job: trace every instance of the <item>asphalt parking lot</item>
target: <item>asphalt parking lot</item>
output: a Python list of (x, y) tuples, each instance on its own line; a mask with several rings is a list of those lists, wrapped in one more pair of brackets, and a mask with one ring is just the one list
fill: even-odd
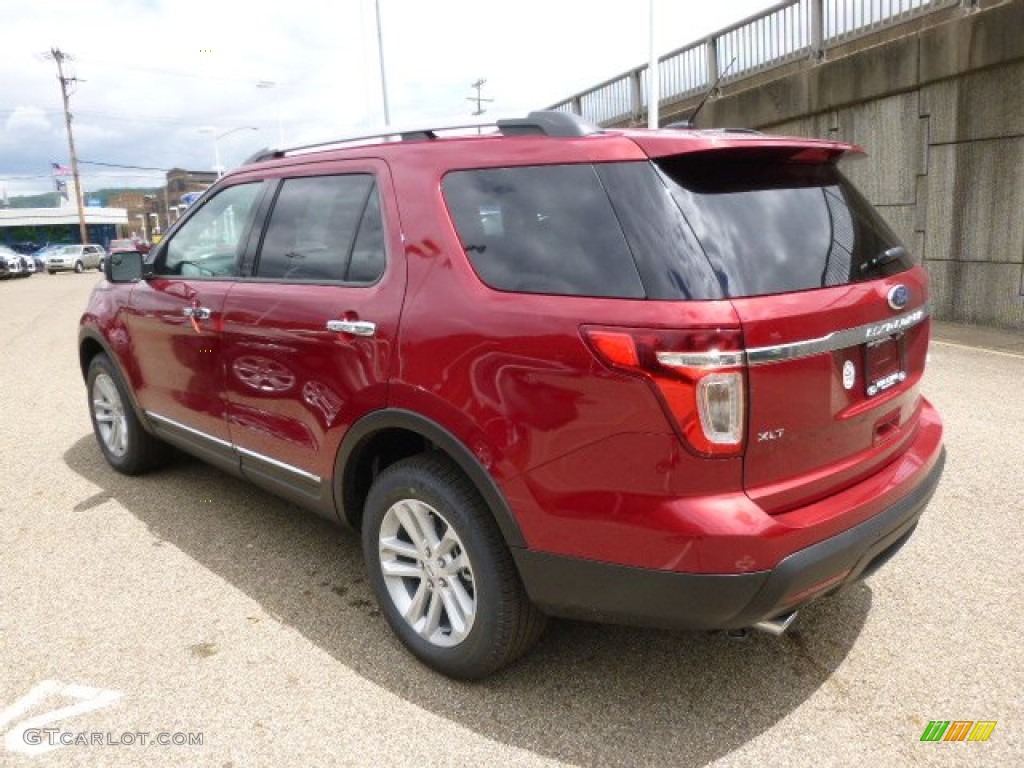
[[(200, 463), (185, 458), (146, 478), (123, 478), (106, 466), (92, 436), (75, 348), (77, 319), (98, 276), (93, 272), (0, 281), (0, 306), (3, 310), (0, 457), (0, 765), (363, 766), (486, 766), (1015, 765), (1024, 753), (1023, 649), (1024, 347), (1005, 334), (984, 337), (1002, 352), (973, 348), (964, 329), (939, 329), (925, 388), (946, 419), (948, 459), (944, 481), (911, 542), (888, 566), (857, 588), (804, 610), (787, 636), (733, 641), (720, 634), (673, 633), (555, 621), (531, 656), (483, 684), (458, 684), (427, 671), (400, 648), (371, 601), (356, 537)], [(920, 742), (931, 720), (997, 721), (987, 742)]]

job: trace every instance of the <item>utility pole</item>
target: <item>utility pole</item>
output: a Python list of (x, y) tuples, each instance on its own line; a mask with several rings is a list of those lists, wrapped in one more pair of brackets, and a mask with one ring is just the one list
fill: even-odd
[[(475, 96), (467, 97), (467, 100), (476, 103), (476, 109), (472, 114), (478, 117), (484, 114), (486, 111), (483, 106), (484, 103), (489, 103), (494, 101), (494, 99), (482, 97), (482, 88), (487, 81), (482, 77), (469, 85), (476, 90)], [(482, 133), (482, 127), (478, 126), (477, 131), (478, 135)]]
[(495, 99), (482, 97), (482, 87), (487, 83), (486, 79), (481, 78), (469, 85), (476, 90), (475, 96), (470, 96), (466, 99), (476, 103), (476, 110), (471, 113), (475, 116), (482, 116), (486, 111), (483, 107), (483, 103), (490, 103)]
[(72, 116), (69, 105), (69, 84), (79, 82), (78, 78), (65, 76), (63, 68), (64, 62), (71, 60), (71, 56), (62, 52), (57, 48), (52, 48), (49, 53), (44, 54), (45, 58), (51, 59), (56, 62), (61, 89), (69, 148), (72, 171), (75, 187), (75, 192), (81, 239), (82, 244), (89, 244), (88, 235), (85, 220), (81, 185), (72, 128)]

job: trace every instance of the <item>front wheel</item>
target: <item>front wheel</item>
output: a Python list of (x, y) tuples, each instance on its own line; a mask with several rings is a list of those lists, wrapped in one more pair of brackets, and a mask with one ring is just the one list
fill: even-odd
[(390, 626), (406, 647), (423, 662), (443, 674), (459, 679), (479, 679), (492, 673), (528, 651), (542, 632), (546, 618), (528, 599), (509, 552), (484, 500), (458, 467), (442, 454), (432, 453), (407, 458), (385, 469), (373, 484), (365, 505), (362, 538), (369, 580)]
[(105, 354), (98, 354), (92, 360), (88, 369), (87, 386), (91, 418), (96, 438), (106, 459), (115, 470), (128, 475), (140, 474), (162, 463), (169, 453), (169, 446), (145, 431), (134, 411), (119, 373)]
[(84, 265), (82, 261), (77, 261), (74, 267), (74, 271), (79, 274), (84, 272)]

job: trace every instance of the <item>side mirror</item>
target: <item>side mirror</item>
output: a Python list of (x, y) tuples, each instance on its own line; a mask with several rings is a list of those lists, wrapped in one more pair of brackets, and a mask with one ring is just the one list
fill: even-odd
[(116, 283), (122, 283), (135, 282), (143, 278), (143, 254), (137, 251), (121, 251), (110, 254), (104, 261), (104, 272), (109, 282)]

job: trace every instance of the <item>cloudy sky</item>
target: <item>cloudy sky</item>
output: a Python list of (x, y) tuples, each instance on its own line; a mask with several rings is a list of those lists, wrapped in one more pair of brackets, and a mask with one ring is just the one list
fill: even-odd
[[(77, 149), (86, 191), (114, 185), (144, 186), (162, 183), (160, 171), (117, 169), (101, 164), (208, 170), (214, 165), (214, 135), (238, 129), (218, 142), (222, 163), (230, 168), (261, 147), (278, 144), (278, 115), (288, 144), (316, 141), (383, 124), (373, 0), (291, 0), (281, 3), (246, 3), (209, 0), (0, 0), (0, 196), (51, 191), (50, 162), (70, 163), (55, 64), (43, 55), (53, 47), (73, 56), (69, 74), (78, 78), (71, 100)], [(398, 126), (470, 115), (473, 80), (486, 78), (483, 95), (495, 101), (487, 106), (492, 114), (522, 113), (549, 105), (645, 61), (648, 55), (647, 0), (608, 4), (587, 0), (433, 0), (380, 0), (391, 121)], [(663, 54), (771, 5), (775, 0), (657, 0), (657, 47)], [(260, 80), (277, 83), (273, 88), (257, 88)]]

